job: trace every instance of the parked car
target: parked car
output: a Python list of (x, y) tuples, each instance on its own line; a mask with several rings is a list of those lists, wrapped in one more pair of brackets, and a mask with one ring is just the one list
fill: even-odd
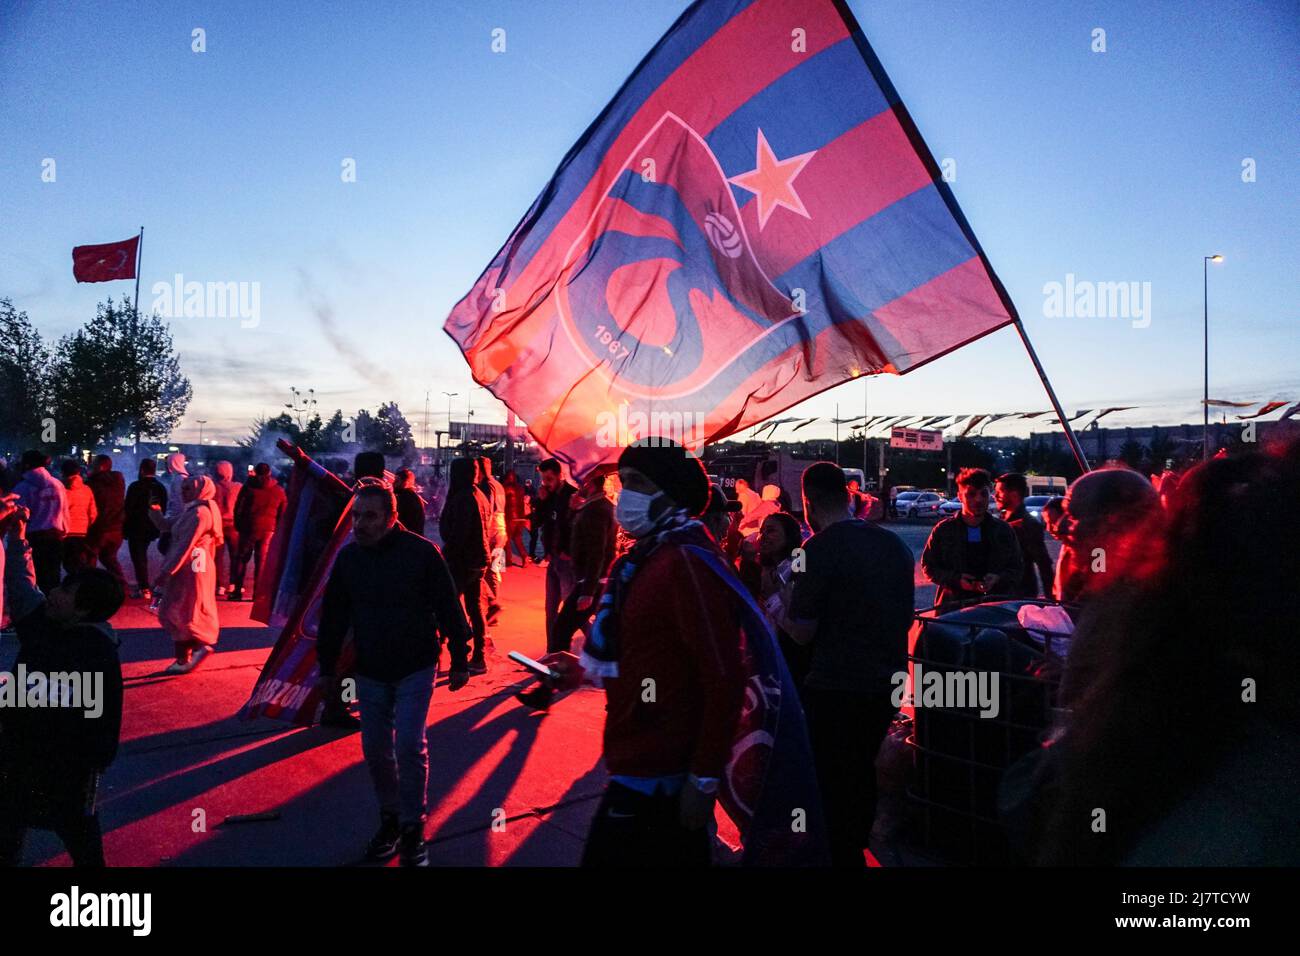
[(939, 516), (939, 509), (944, 499), (938, 494), (934, 492), (907, 492), (899, 495), (896, 504), (900, 517), (911, 518), (933, 518)]
[(1026, 509), (1029, 515), (1041, 523), (1045, 524), (1045, 520), (1042, 515), (1042, 510), (1046, 503), (1052, 499), (1053, 495), (1035, 495), (1025, 498), (1024, 503)]
[(941, 516), (946, 517), (960, 513), (962, 505), (959, 499), (953, 499), (945, 500), (940, 506), (939, 511)]

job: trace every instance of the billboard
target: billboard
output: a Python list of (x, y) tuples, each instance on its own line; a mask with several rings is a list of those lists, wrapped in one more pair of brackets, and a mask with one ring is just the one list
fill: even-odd
[(943, 447), (943, 432), (904, 428), (893, 428), (891, 431), (890, 448), (908, 449), (922, 451), (941, 451)]

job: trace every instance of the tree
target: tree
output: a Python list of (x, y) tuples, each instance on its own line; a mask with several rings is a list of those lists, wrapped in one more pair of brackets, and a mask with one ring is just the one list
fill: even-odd
[(1129, 439), (1124, 442), (1119, 451), (1118, 458), (1134, 469), (1139, 469), (1147, 455), (1147, 451), (1137, 440)]
[(320, 437), (322, 451), (339, 451), (344, 450), (347, 444), (348, 432), (348, 422), (344, 419), (341, 410), (336, 410), (332, 417), (324, 424)]
[(166, 438), (183, 416), (193, 394), (190, 382), (181, 372), (168, 326), (157, 315), (138, 315), (127, 298), (117, 305), (111, 299), (98, 305), (96, 317), (72, 335), (65, 336), (58, 345), (50, 376), (50, 388), (61, 442), (89, 448), (118, 436)]
[(286, 413), (282, 413), (271, 419), (260, 417), (255, 419), (249, 436), (237, 442), (243, 448), (265, 451), (273, 447), (276, 440), (283, 438), (300, 447), (302, 435), (297, 423)]
[(1180, 457), (1176, 446), (1166, 433), (1161, 432), (1158, 428), (1153, 427), (1151, 440), (1148, 449), (1150, 460), (1150, 470), (1154, 473), (1163, 473), (1167, 461), (1176, 461)]
[(25, 312), (17, 311), (10, 299), (0, 299), (0, 404), (5, 420), (0, 429), (0, 445), (12, 443), (15, 448), (42, 444), (46, 431), (43, 422), (50, 417), (48, 384), (46, 374), (50, 361), (47, 347)]
[(380, 406), (373, 416), (368, 410), (362, 409), (357, 412), (354, 423), (356, 441), (365, 449), (381, 451), (386, 454), (405, 457), (414, 453), (414, 441), (410, 425), (394, 401)]

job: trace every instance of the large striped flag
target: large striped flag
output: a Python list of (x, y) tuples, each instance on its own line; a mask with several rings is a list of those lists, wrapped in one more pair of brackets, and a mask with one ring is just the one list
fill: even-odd
[(755, 424), (825, 389), (861, 374), (904, 373), (1013, 321), (1012, 307), (901, 100), (845, 4), (834, 0), (699, 0), (677, 20), (564, 158), (557, 172), (468, 294), (454, 307), (444, 327), (464, 353), (474, 376), (526, 422), (534, 438), (579, 473), (618, 454), (619, 446), (646, 434), (675, 438), (695, 447)]
[[(280, 441), (279, 446), (296, 461), (289, 483), (286, 507), (265, 564), (258, 578), (251, 618), (282, 630), (240, 715), (245, 719), (265, 716), (307, 726), (316, 722), (323, 702), (316, 651), (316, 636), (324, 590), (336, 556), (351, 536), (351, 489), (334, 475), (293, 446)], [(345, 670), (353, 654), (349, 641), (339, 666)]]

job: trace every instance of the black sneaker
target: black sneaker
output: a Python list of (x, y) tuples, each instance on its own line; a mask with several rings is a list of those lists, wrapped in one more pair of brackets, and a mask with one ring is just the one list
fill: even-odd
[(322, 714), (320, 722), (321, 726), (353, 732), (359, 731), (361, 727), (361, 720), (344, 709), (337, 709), (333, 710), (326, 708)]
[(418, 824), (411, 824), (401, 828), (400, 841), (400, 862), (403, 867), (428, 867), (428, 855), (423, 833), (423, 823)]
[(488, 670), (483, 653), (480, 652), (473, 655), (468, 662), (468, 671), (470, 675), (475, 676), (486, 674)]
[(399, 843), (402, 838), (402, 832), (396, 816), (382, 815), (380, 827), (368, 845), (366, 852), (366, 859), (372, 861), (384, 861), (392, 858), (398, 851)]

